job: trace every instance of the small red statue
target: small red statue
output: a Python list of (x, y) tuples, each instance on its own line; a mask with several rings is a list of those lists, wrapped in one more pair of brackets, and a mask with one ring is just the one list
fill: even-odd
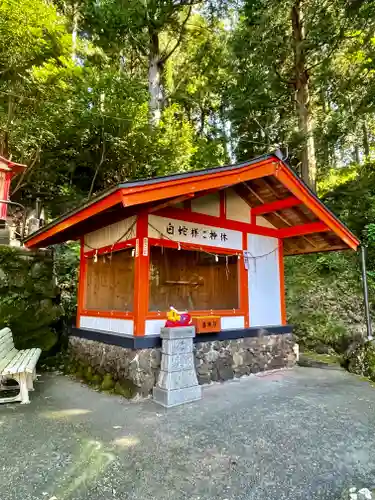
[(171, 307), (169, 312), (168, 310), (167, 315), (167, 320), (165, 326), (166, 327), (178, 327), (189, 326), (191, 323), (191, 318), (190, 314), (186, 311), (182, 312), (176, 310), (175, 308)]

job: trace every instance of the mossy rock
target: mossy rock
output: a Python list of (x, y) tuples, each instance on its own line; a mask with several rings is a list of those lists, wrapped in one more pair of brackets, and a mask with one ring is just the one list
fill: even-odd
[(84, 370), (80, 369), (78, 369), (74, 374), (77, 378), (82, 379), (84, 379)]
[(347, 355), (346, 360), (346, 365), (349, 371), (369, 378), (373, 381), (375, 381), (375, 345), (371, 342), (367, 342), (364, 344), (359, 346)]
[(91, 366), (86, 366), (84, 370), (84, 377), (88, 383), (92, 382), (93, 374), (94, 376), (93, 371)]
[(76, 365), (76, 370), (74, 374), (79, 378), (81, 379), (85, 378), (86, 366), (86, 365), (81, 362), (78, 362)]
[(53, 274), (53, 261), (50, 254), (46, 252), (27, 252), (23, 249), (0, 246), (0, 309), (1, 327), (7, 326), (11, 328), (15, 344), (18, 349), (26, 349), (34, 347), (40, 347), (44, 353), (50, 352), (56, 345), (58, 340), (59, 322), (64, 313), (63, 308), (57, 304), (59, 299), (59, 292), (54, 283)]
[(124, 381), (117, 381), (115, 385), (114, 390), (115, 393), (124, 397), (128, 399), (132, 399), (137, 393), (137, 388), (131, 381), (127, 380), (122, 380)]
[(102, 384), (101, 385), (101, 389), (105, 391), (107, 391), (113, 389), (115, 385), (111, 374), (108, 373), (104, 375)]
[(92, 376), (91, 383), (96, 386), (100, 386), (101, 385), (103, 380), (100, 374), (95, 374)]
[(74, 375), (75, 374), (76, 374), (79, 369), (79, 367), (78, 363), (74, 360), (70, 360), (66, 365), (66, 373)]

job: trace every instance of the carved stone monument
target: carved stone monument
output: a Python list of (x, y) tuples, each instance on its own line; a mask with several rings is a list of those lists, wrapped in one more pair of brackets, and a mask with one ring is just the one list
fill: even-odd
[(162, 348), (161, 370), (158, 381), (153, 390), (153, 398), (155, 402), (165, 407), (171, 407), (201, 399), (202, 395), (202, 389), (198, 384), (194, 361), (193, 350), (193, 339), (195, 335), (195, 327), (187, 327), (161, 328)]

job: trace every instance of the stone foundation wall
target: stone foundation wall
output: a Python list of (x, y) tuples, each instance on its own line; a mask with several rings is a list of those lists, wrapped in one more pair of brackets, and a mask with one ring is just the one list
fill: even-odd
[(214, 381), (223, 381), (262, 371), (271, 370), (280, 368), (291, 367), (296, 363), (297, 357), (296, 351), (294, 347), (295, 343), (291, 334), (285, 334), (283, 335), (262, 335), (258, 337), (235, 339), (237, 340), (204, 342), (195, 344), (195, 357), (198, 380), (200, 384), (205, 384)]
[[(84, 378), (105, 389), (113, 389), (124, 396), (131, 397), (137, 394), (145, 397), (149, 395), (157, 381), (161, 360), (160, 348), (135, 350), (71, 336), (69, 340), (69, 351), (72, 364), (75, 370)], [(194, 345), (195, 364), (199, 383), (206, 384), (215, 381), (223, 381), (262, 371), (294, 366), (296, 359), (295, 344), (291, 333), (282, 335), (263, 335), (256, 337), (223, 341), (199, 342)]]
[(149, 349), (135, 350), (71, 336), (69, 340), (69, 353), (74, 370), (89, 382), (99, 385), (104, 389), (113, 389), (124, 396), (132, 397), (138, 394), (142, 396), (148, 396), (156, 383), (161, 363), (161, 354), (160, 349)]

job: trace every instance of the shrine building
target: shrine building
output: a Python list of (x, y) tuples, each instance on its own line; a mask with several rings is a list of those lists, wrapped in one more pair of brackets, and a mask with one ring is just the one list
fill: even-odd
[(168, 309), (172, 306), (178, 310), (189, 311), (198, 327), (195, 342), (229, 341), (258, 337), (261, 330), (263, 336), (291, 335), (292, 326), (287, 324), (284, 283), (284, 258), (295, 255), (342, 250), (357, 250), (359, 241), (314, 194), (276, 152), (237, 164), (121, 183), (53, 221), (26, 238), (25, 245), (30, 249), (42, 248), (72, 240), (80, 241), (79, 291), (76, 324), (72, 331), (74, 337), (132, 349), (157, 348), (160, 344), (160, 328), (164, 326)]

